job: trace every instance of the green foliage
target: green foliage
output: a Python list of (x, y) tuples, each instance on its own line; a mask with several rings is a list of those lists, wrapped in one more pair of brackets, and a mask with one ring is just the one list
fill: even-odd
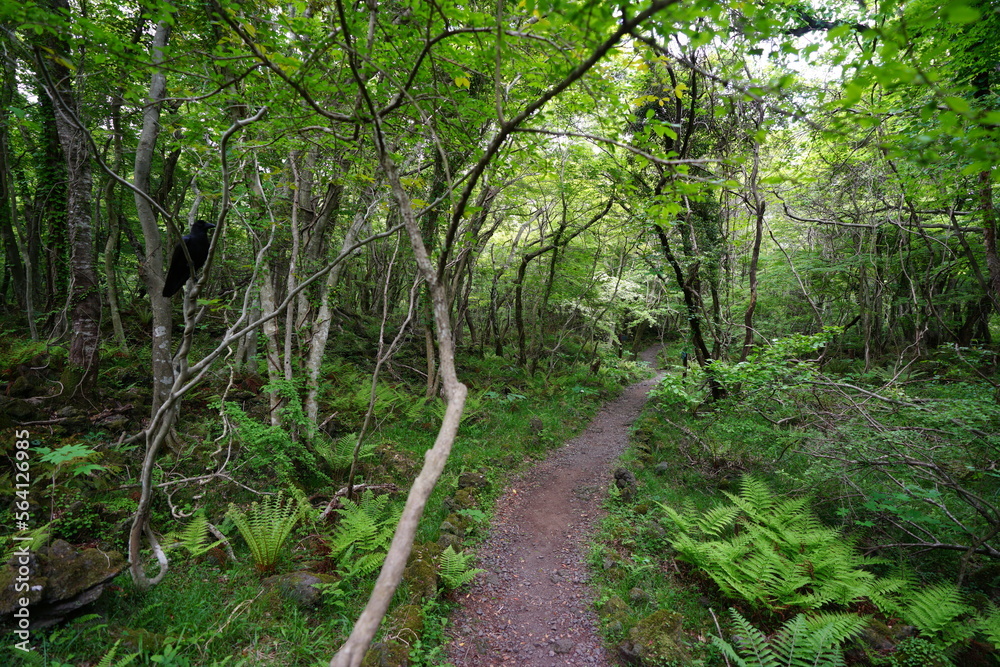
[(350, 576), (367, 576), (379, 568), (384, 560), (401, 513), (401, 508), (394, 506), (387, 494), (376, 496), (367, 488), (357, 503), (347, 498), (342, 499), (342, 507), (336, 510), (339, 516), (339, 521), (330, 541), (331, 555)]
[(298, 504), (294, 501), (284, 502), (283, 492), (270, 496), (265, 496), (263, 500), (253, 502), (246, 514), (230, 502), (227, 515), (235, 524), (249, 547), (257, 569), (263, 573), (269, 573), (275, 569), (280, 553), (292, 530), (298, 522), (300, 517)]
[(124, 667), (132, 663), (141, 653), (133, 653), (116, 660), (116, 653), (122, 640), (118, 640), (101, 659), (98, 663), (96, 667)]
[(684, 514), (661, 504), (676, 529), (670, 541), (681, 559), (705, 571), (725, 594), (774, 611), (791, 607), (814, 609), (830, 604), (846, 605), (868, 595), (876, 586), (876, 576), (860, 568), (879, 562), (860, 555), (851, 541), (835, 529), (825, 528), (807, 507), (809, 499), (778, 500), (764, 482), (746, 476), (742, 482), (740, 495), (727, 494), (733, 504), (718, 506), (703, 514), (691, 512)]
[(770, 638), (744, 618), (736, 609), (729, 610), (741, 638), (736, 649), (721, 637), (713, 637), (713, 643), (720, 648), (725, 655), (741, 667), (842, 667), (846, 664), (840, 647), (847, 640), (858, 635), (868, 623), (865, 619), (852, 614), (836, 613), (826, 613), (809, 616), (798, 614), (786, 623)]
[(896, 667), (948, 667), (953, 664), (941, 648), (933, 642), (921, 637), (908, 637), (901, 641), (896, 647), (891, 657), (891, 666)]
[(240, 406), (233, 402), (226, 402), (223, 407), (224, 414), (233, 422), (239, 440), (245, 449), (244, 455), (248, 468), (259, 473), (267, 473), (268, 478), (276, 475), (283, 483), (290, 484), (296, 475), (296, 470), (308, 471), (312, 474), (319, 474), (320, 463), (300, 438), (295, 438), (285, 429), (280, 426), (261, 423), (245, 413)]
[(975, 634), (977, 628), (983, 631), (989, 641), (995, 641), (998, 618), (995, 607), (982, 618), (974, 617), (975, 609), (966, 603), (963, 594), (954, 583), (942, 582), (918, 588), (906, 587), (887, 595), (873, 595), (872, 600), (885, 613), (899, 616), (907, 623), (918, 628), (921, 636), (943, 650), (965, 643)]
[(760, 348), (745, 361), (732, 364), (715, 362), (711, 367), (712, 376), (734, 392), (738, 387), (742, 394), (782, 388), (814, 377), (818, 369), (814, 360), (803, 358), (815, 354), (843, 331), (841, 327), (826, 326), (821, 332), (814, 334), (792, 334), (772, 341), (768, 346)]
[(479, 574), (486, 571), (482, 569), (469, 567), (474, 557), (461, 551), (456, 551), (450, 544), (440, 555), (439, 566), (439, 576), (447, 589), (456, 589), (470, 582)]
[(203, 509), (199, 509), (194, 515), (186, 527), (178, 533), (171, 533), (166, 536), (164, 541), (175, 539), (175, 543), (168, 546), (179, 546), (183, 548), (193, 557), (199, 556), (222, 544), (222, 541), (209, 542), (208, 520)]
[[(334, 470), (341, 470), (350, 468), (354, 455), (354, 450), (357, 444), (358, 433), (349, 433), (337, 439), (332, 446), (326, 443), (322, 443), (318, 440), (315, 446), (317, 451)], [(365, 439), (358, 453), (358, 460), (369, 459), (374, 455), (377, 442), (371, 439)]]

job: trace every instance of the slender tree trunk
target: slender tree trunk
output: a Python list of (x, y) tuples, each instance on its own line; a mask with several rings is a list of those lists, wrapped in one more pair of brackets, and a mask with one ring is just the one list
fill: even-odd
[[(172, 312), (170, 299), (162, 297), (164, 276), (163, 243), (157, 220), (157, 212), (151, 200), (150, 176), (155, 148), (160, 131), (159, 119), (162, 100), (166, 94), (166, 75), (161, 69), (155, 69), (151, 79), (148, 102), (143, 113), (143, 123), (136, 151), (134, 169), (134, 185), (139, 192), (133, 193), (145, 244), (145, 260), (140, 270), (149, 296), (152, 314), (152, 333), (151, 358), (153, 385), (151, 414), (155, 415), (165, 400), (174, 382), (171, 349)], [(171, 33), (171, 22), (162, 19), (157, 25), (151, 48), (152, 63), (156, 68), (164, 59), (163, 51)]]
[(991, 290), (991, 297), (996, 302), (1000, 301), (1000, 258), (997, 247), (997, 215), (993, 200), (992, 177), (990, 171), (982, 171), (979, 176), (980, 194), (980, 207), (983, 223), (985, 252)]
[(766, 203), (760, 196), (757, 184), (757, 179), (759, 171), (759, 145), (754, 141), (754, 164), (750, 177), (751, 199), (748, 207), (754, 218), (755, 224), (754, 238), (749, 269), (749, 287), (750, 293), (748, 305), (744, 315), (744, 323), (745, 331), (743, 348), (740, 359), (745, 362), (753, 346), (754, 330), (754, 315), (758, 297), (758, 266), (763, 230)]
[(14, 179), (10, 157), (10, 138), (11, 114), (8, 108), (12, 105), (15, 81), (15, 62), (13, 53), (7, 48), (7, 41), (0, 41), (0, 102), (0, 239), (4, 244), (6, 266), (12, 278), (15, 299), (21, 310), (25, 311), (30, 322), (33, 318), (33, 313), (27, 309), (27, 298), (25, 266), (22, 260), (23, 252), (14, 231), (17, 212)]

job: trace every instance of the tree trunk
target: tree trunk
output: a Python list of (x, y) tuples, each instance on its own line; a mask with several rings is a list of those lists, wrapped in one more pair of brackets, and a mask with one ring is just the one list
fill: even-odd
[[(161, 104), (166, 92), (166, 76), (162, 70), (155, 69), (151, 79), (148, 101), (143, 114), (143, 125), (136, 150), (134, 170), (135, 202), (145, 242), (145, 260), (141, 272), (150, 300), (152, 315), (152, 331), (151, 360), (153, 380), (153, 389), (151, 414), (155, 415), (165, 400), (173, 384), (174, 378), (171, 355), (172, 312), (170, 299), (162, 296), (164, 276), (163, 243), (157, 220), (157, 211), (151, 198), (150, 175), (156, 143), (160, 130), (159, 121)], [(163, 51), (169, 38), (172, 23), (162, 19), (157, 25), (151, 48), (151, 56), (154, 67), (159, 65), (164, 59)]]
[[(67, 221), (70, 250), (70, 312), (71, 338), (68, 359), (70, 366), (79, 376), (79, 388), (85, 392), (95, 388), (99, 369), (99, 353), (101, 301), (92, 240), (91, 196), (92, 178), (88, 138), (82, 124), (80, 104), (73, 87), (72, 73), (60, 58), (53, 58), (45, 85), (46, 91), (54, 105), (57, 131), (65, 159), (67, 180)], [(67, 45), (60, 40), (53, 40), (53, 47), (68, 60)], [(53, 9), (70, 12), (69, 3), (64, 0), (52, 0)], [(44, 70), (46, 66), (39, 51), (39, 69)]]

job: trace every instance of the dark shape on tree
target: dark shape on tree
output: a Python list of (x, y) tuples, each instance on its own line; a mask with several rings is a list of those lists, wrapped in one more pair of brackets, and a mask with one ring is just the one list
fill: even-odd
[(170, 264), (169, 270), (165, 280), (162, 295), (167, 298), (171, 297), (181, 289), (186, 281), (191, 277), (192, 271), (197, 272), (204, 264), (207, 259), (210, 245), (210, 239), (207, 232), (216, 226), (201, 219), (194, 221), (190, 233), (182, 238), (182, 242), (187, 248), (192, 264), (189, 265), (180, 242), (175, 246)]

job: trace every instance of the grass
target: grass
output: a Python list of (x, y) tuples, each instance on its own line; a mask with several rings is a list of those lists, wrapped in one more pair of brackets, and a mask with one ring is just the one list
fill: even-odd
[[(145, 593), (135, 589), (126, 575), (118, 577), (86, 614), (57, 627), (32, 633), (33, 649), (26, 661), (6, 643), (0, 661), (57, 667), (94, 665), (118, 643), (116, 659), (139, 652), (133, 664), (184, 667), (188, 665), (262, 665), (311, 667), (326, 663), (346, 637), (374, 582), (375, 574), (340, 587), (346, 594), (328, 597), (317, 609), (306, 611), (263, 590), (249, 553), (234, 527), (222, 518), (229, 501), (245, 507), (255, 497), (231, 484), (199, 501), (209, 518), (228, 535), (238, 555), (235, 564), (209, 555), (191, 559), (179, 549), (171, 551), (171, 568), (164, 581)], [(546, 377), (528, 375), (506, 360), (488, 355), (461, 360), (472, 399), (445, 471), (428, 504), (418, 532), (417, 543), (437, 541), (442, 520), (449, 512), (444, 502), (455, 493), (458, 477), (465, 471), (483, 472), (492, 484), (478, 496), (480, 507), (470, 514), (472, 526), (466, 540), (476, 540), (506, 477), (541, 457), (580, 430), (603, 402), (642, 372), (638, 365), (608, 361), (597, 375), (581, 368)], [(437, 430), (439, 406), (428, 400), (419, 411), (412, 409), (412, 399), (421, 395), (422, 386), (394, 381), (383, 393), (385, 398), (371, 438), (376, 453), (364, 461), (359, 472), (366, 482), (396, 482), (403, 491), (393, 499), (399, 504)], [(412, 664), (438, 664), (450, 602), (441, 598), (423, 602), (424, 630), (419, 640), (410, 645)], [(132, 459), (142, 454), (138, 449), (123, 453), (107, 450), (102, 460), (116, 463), (96, 478), (78, 482), (83, 494), (94, 498), (99, 486), (105, 503), (128, 503), (128, 491), (108, 491), (128, 484)], [(329, 527), (300, 524), (276, 566), (279, 573), (304, 568), (333, 567), (309, 545)], [(217, 415), (205, 401), (189, 410), (182, 435), (198, 434), (197, 440), (212, 444), (218, 430)], [(333, 470), (327, 482), (312, 473), (299, 479), (320, 485), (301, 490), (325, 499), (347, 472)], [(251, 475), (240, 480), (258, 489), (276, 491), (282, 486), (273, 473), (245, 468)], [(169, 462), (179, 474), (193, 474), (213, 445), (206, 444), (180, 462)], [(173, 520), (165, 504), (155, 506), (154, 523), (159, 531), (179, 530), (187, 523)], [(92, 532), (112, 536), (99, 545), (124, 551), (124, 537), (107, 524)], [(335, 382), (327, 389), (351, 415), (364, 414)], [(341, 378), (357, 381), (364, 373), (343, 359), (336, 364)], [(234, 462), (239, 470), (240, 456), (259, 456), (260, 450), (237, 443)], [(396, 594), (393, 607), (410, 601), (405, 583)], [(179, 493), (172, 500), (185, 506), (198, 500)], [(261, 421), (252, 402), (244, 402), (247, 416)], [(357, 429), (355, 423), (343, 423), (344, 429)]]
[[(823, 523), (858, 541), (862, 549), (895, 540), (887, 516), (959, 540), (963, 539), (926, 498), (947, 504), (952, 514), (989, 533), (944, 485), (936, 485), (926, 470), (966, 470), (960, 482), (984, 497), (995, 498), (997, 486), (982, 453), (996, 446), (998, 412), (991, 387), (970, 377), (968, 369), (930, 358), (902, 381), (891, 383), (892, 369), (842, 376), (831, 371), (818, 378), (789, 364), (719, 370), (719, 374), (739, 372), (744, 383), (758, 383), (750, 394), (734, 387), (729, 400), (705, 404), (701, 372), (693, 370), (682, 380), (678, 369), (662, 384), (633, 428), (632, 443), (620, 462), (636, 475), (640, 492), (632, 504), (610, 496), (607, 515), (589, 558), (598, 592), (597, 606), (609, 644), (619, 644), (642, 618), (661, 608), (681, 612), (694, 659), (707, 667), (725, 664), (710, 636), (731, 631), (730, 607), (768, 634), (800, 610), (790, 607), (774, 613), (755, 609), (748, 601), (726, 598), (705, 573), (673, 558), (670, 539), (671, 523), (656, 504), (705, 510), (727, 500), (722, 491), (736, 493), (745, 473), (764, 479), (777, 495), (810, 496), (812, 509)], [(995, 564), (951, 551), (886, 550), (877, 553), (886, 563), (876, 568), (878, 576), (912, 575), (917, 582), (954, 581), (959, 568), (967, 568), (965, 596), (990, 610), (1000, 596)], [(843, 465), (835, 455), (876, 457), (900, 448), (913, 457), (923, 456), (926, 468), (907, 470), (902, 464), (893, 470), (906, 488), (894, 488), (878, 477), (878, 468)], [(996, 660), (982, 636), (951, 653), (955, 664), (979, 664), (978, 659)], [(903, 653), (879, 652), (855, 645), (871, 664), (889, 667), (903, 664)], [(865, 600), (840, 611), (872, 615), (891, 626), (897, 621)], [(844, 399), (847, 384), (890, 398), (880, 402), (865, 394), (852, 403)], [(816, 458), (815, 452), (834, 454), (830, 459)], [(975, 614), (956, 622), (974, 623)]]

